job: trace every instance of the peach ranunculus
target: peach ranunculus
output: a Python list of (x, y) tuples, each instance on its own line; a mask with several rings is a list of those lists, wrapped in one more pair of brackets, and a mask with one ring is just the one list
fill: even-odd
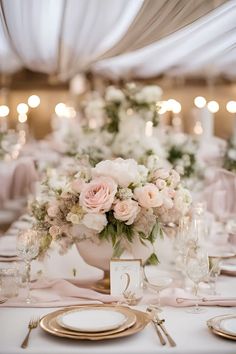
[(126, 223), (124, 224), (130, 225), (133, 223), (136, 218), (138, 214), (141, 209), (136, 201), (135, 201), (131, 199), (125, 199), (127, 200), (117, 201), (114, 207), (114, 217), (118, 220), (124, 221)]
[(91, 213), (93, 214), (87, 213), (89, 214), (85, 214), (82, 220), (82, 223), (87, 227), (98, 232), (101, 232), (107, 224), (107, 219), (105, 215), (103, 214), (97, 214)]
[(79, 200), (80, 204), (85, 211), (89, 213), (104, 213), (110, 210), (111, 207), (114, 200), (115, 195), (117, 191), (117, 185), (113, 179), (108, 177), (98, 177), (93, 180), (85, 185), (81, 192)]
[(142, 187), (135, 188), (134, 193), (135, 198), (142, 207), (147, 208), (151, 208), (160, 207), (163, 203), (163, 199), (161, 194), (157, 187), (154, 184), (150, 183)]

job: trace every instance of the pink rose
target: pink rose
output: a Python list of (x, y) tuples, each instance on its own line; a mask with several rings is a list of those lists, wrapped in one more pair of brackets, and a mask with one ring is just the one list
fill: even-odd
[(142, 187), (135, 188), (134, 193), (135, 199), (138, 200), (139, 203), (142, 207), (147, 208), (159, 207), (161, 206), (163, 202), (161, 193), (155, 185), (151, 183), (149, 183)]
[(77, 179), (71, 182), (71, 186), (72, 190), (78, 193), (81, 193), (82, 190), (85, 185), (85, 182), (84, 181), (80, 179)]
[(112, 178), (108, 177), (98, 177), (93, 180), (89, 183), (84, 186), (80, 195), (80, 204), (85, 211), (91, 213), (104, 213), (108, 211), (111, 207), (114, 200), (115, 195), (117, 191), (117, 185)]
[(139, 206), (137, 202), (131, 199), (127, 199), (121, 201), (119, 200), (117, 201), (114, 207), (114, 217), (118, 220), (125, 221), (125, 224), (130, 225), (133, 223), (139, 212), (141, 208)]
[(53, 218), (57, 216), (55, 215), (57, 215), (59, 210), (57, 206), (55, 205), (51, 205), (53, 206), (49, 206), (49, 209), (48, 207), (47, 212), (48, 216)]
[(60, 233), (60, 228), (58, 226), (54, 225), (55, 226), (51, 226), (49, 230), (49, 234), (50, 234), (53, 240), (55, 240)]

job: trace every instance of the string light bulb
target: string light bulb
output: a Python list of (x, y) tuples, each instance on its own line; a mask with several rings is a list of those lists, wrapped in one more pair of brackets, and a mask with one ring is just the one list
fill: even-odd
[(10, 111), (8, 106), (6, 105), (0, 105), (0, 117), (4, 117), (8, 116), (8, 115)]
[(27, 114), (27, 113), (29, 109), (28, 105), (25, 103), (21, 103), (17, 105), (17, 110), (18, 114)]
[(207, 103), (207, 107), (210, 112), (215, 113), (219, 111), (219, 105), (217, 101), (210, 101)]
[(227, 111), (230, 113), (236, 113), (236, 101), (230, 100), (232, 101), (227, 102), (226, 107)]
[(197, 108), (201, 108), (205, 107), (206, 103), (206, 99), (202, 96), (198, 96), (194, 98), (194, 103)]
[(31, 108), (35, 108), (39, 106), (40, 104), (40, 97), (37, 95), (31, 95), (28, 99), (28, 104)]

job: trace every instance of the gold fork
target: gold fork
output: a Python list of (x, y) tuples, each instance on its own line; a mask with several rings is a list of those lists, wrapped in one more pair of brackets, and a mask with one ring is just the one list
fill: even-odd
[(147, 307), (146, 311), (150, 314), (152, 321), (153, 324), (160, 341), (160, 342), (162, 345), (166, 345), (166, 342), (160, 330), (159, 329), (158, 325), (158, 321), (156, 320), (153, 308), (149, 307)]
[(26, 348), (28, 346), (29, 338), (30, 334), (32, 329), (34, 329), (38, 326), (39, 322), (40, 319), (38, 318), (33, 318), (29, 321), (28, 328), (28, 332), (26, 336), (21, 345), (21, 348)]

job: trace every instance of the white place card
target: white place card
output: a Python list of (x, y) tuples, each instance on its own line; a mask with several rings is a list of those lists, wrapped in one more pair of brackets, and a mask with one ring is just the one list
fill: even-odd
[(137, 259), (112, 259), (110, 262), (110, 277), (111, 295), (115, 296), (119, 296), (129, 294), (140, 294), (142, 290), (141, 262), (141, 260)]

